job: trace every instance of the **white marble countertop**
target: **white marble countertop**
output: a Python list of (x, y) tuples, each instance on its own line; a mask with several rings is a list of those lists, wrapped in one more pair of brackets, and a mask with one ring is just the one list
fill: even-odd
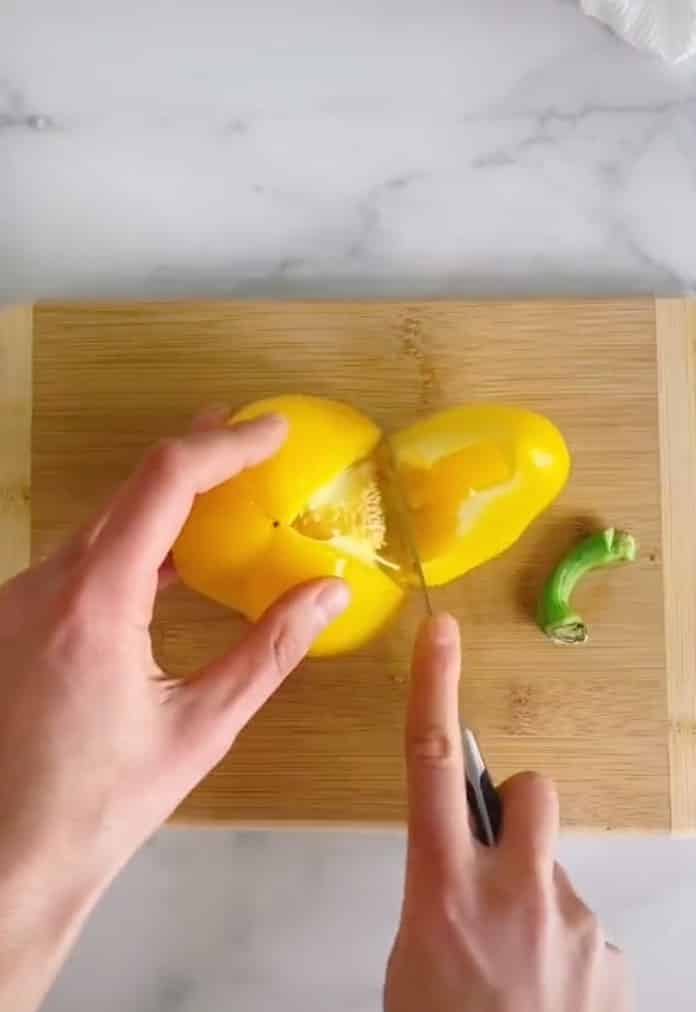
[[(673, 69), (629, 49), (579, 12), (574, 0), (303, 0), (230, 3), (218, 0), (3, 0), (0, 11), (0, 297), (218, 295), (676, 293), (696, 286), (696, 61)], [(112, 888), (46, 1007), (51, 1012), (97, 1007), (103, 1012), (295, 1012), (377, 1012), (383, 962), (398, 907), (402, 850), (400, 837), (171, 831), (160, 833)], [(691, 950), (696, 905), (695, 844), (663, 841), (565, 840), (562, 856), (637, 965), (641, 1010), (692, 1008), (696, 979)]]
[(36, 295), (318, 294), (589, 293), (684, 290), (696, 284), (696, 244), (692, 241), (696, 192), (696, 63), (673, 69), (630, 49), (578, 11), (574, 0), (495, 0), (467, 3), (457, 0), (298, 0), (290, 7), (278, 0), (231, 4), (216, 0), (97, 0), (4, 0), (0, 26), (0, 297)]

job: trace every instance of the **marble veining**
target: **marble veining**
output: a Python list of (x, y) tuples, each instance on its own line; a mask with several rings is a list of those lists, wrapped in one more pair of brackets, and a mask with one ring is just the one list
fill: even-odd
[(693, 290), (696, 258), (690, 236), (694, 203), (696, 75), (690, 62), (674, 69), (630, 49), (567, 1), (534, 0), (518, 5), (388, 0), (377, 13), (367, 3), (322, 5), (302, 0), (291, 15), (275, 0), (233, 11), (213, 2), (173, 4), (165, 19), (154, 0), (131, 9), (107, 3), (87, 17), (76, 0), (55, 6), (36, 0), (27, 7), (12, 6), (0, 40), (0, 196), (5, 226), (0, 241), (0, 296), (242, 294), (287, 295), (592, 293)]
[[(351, 0), (262, 0), (227, 5), (216, 0), (107, 0), (91, 5), (79, 0), (5, 0), (0, 9), (0, 300), (45, 296), (312, 295), (482, 295), (679, 293), (696, 289), (696, 61), (673, 68), (632, 50), (579, 11), (575, 0)], [(377, 1012), (382, 972), (398, 912), (404, 843), (400, 836), (164, 830), (145, 848), (106, 897), (46, 1006), (49, 1012), (94, 1008), (138, 1012)], [(637, 967), (641, 1012), (666, 1004), (675, 1012), (692, 1007), (696, 978), (689, 947), (696, 927), (695, 844), (597, 838), (564, 841), (562, 856)]]

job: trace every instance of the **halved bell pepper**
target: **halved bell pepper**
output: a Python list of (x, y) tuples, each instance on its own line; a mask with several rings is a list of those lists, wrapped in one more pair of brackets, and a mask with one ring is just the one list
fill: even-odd
[[(272, 411), (282, 413), (289, 422), (289, 438), (275, 456), (199, 497), (174, 548), (175, 564), (184, 583), (254, 620), (287, 589), (315, 577), (337, 576), (347, 580), (352, 592), (350, 607), (317, 639), (312, 654), (333, 654), (353, 649), (370, 639), (394, 615), (414, 578), (400, 538), (389, 536), (398, 519), (391, 516), (380, 466), (380, 430), (369, 418), (344, 403), (306, 396), (286, 395), (250, 404), (229, 421), (238, 421)], [(411, 511), (413, 530), (428, 585), (444, 584), (505, 550), (558, 494), (569, 472), (569, 456), (563, 437), (548, 419), (528, 411), (490, 403), (451, 408), (418, 422), (389, 438), (401, 485)]]

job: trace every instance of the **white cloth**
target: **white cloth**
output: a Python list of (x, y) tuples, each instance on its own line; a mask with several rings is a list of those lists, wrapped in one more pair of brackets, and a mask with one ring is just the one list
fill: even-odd
[(583, 11), (607, 24), (619, 35), (638, 48), (656, 52), (669, 62), (678, 62), (696, 52), (696, 0), (581, 0)]

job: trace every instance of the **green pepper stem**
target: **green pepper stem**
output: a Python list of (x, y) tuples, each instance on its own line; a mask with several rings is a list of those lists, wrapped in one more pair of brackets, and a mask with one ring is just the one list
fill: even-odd
[(570, 600), (575, 586), (584, 575), (590, 570), (636, 559), (638, 547), (635, 538), (626, 532), (608, 528), (585, 538), (575, 545), (556, 567), (544, 587), (538, 606), (537, 621), (540, 628), (554, 643), (563, 644), (584, 643), (588, 638), (588, 629), (582, 618), (572, 608)]

